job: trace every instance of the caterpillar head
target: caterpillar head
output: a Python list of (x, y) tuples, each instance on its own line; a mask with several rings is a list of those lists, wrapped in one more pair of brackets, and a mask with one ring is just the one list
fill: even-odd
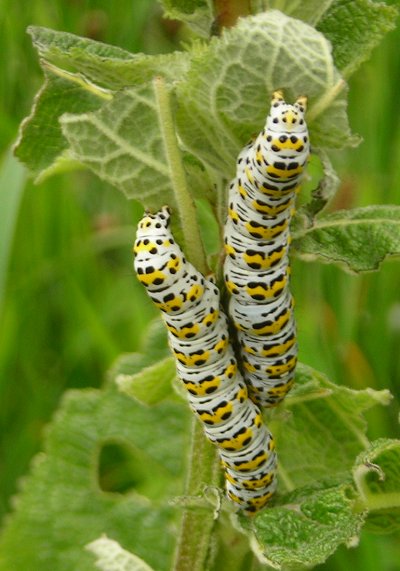
[(307, 98), (304, 96), (300, 96), (293, 105), (286, 103), (283, 97), (282, 91), (274, 91), (272, 98), (270, 112), (267, 118), (267, 128), (273, 132), (298, 133), (306, 131), (307, 129), (304, 117), (307, 103)]
[(140, 221), (138, 225), (137, 234), (137, 238), (148, 236), (165, 235), (170, 223), (170, 215), (171, 215), (169, 207), (164, 206), (161, 210), (153, 214), (146, 212), (143, 217)]

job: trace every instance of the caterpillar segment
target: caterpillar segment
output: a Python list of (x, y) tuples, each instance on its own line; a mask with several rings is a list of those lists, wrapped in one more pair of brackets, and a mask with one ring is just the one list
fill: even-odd
[(188, 262), (174, 240), (169, 228), (170, 210), (166, 207), (154, 214), (146, 213), (139, 224), (134, 248), (135, 256), (134, 266), (139, 279), (147, 289), (149, 296), (160, 310), (168, 331), (169, 344), (176, 360), (177, 373), (187, 391), (188, 403), (201, 422), (206, 436), (218, 449), (225, 475), (227, 496), (241, 509), (250, 514), (264, 507), (276, 489), (276, 456), (273, 438), (263, 421), (259, 408), (249, 397), (248, 388), (238, 367), (229, 339), (227, 318), (220, 306), (219, 290), (212, 281), (205, 278)]
[(229, 313), (235, 327), (241, 352), (241, 368), (248, 387), (250, 397), (258, 406), (269, 407), (279, 404), (293, 385), (297, 356), (296, 326), (293, 309), (294, 303), (289, 290), (290, 271), (289, 254), (291, 241), (290, 224), (295, 211), (295, 202), (310, 152), (308, 133), (305, 117), (307, 99), (300, 96), (293, 105), (286, 103), (281, 91), (275, 91), (272, 97), (270, 110), (264, 127), (257, 137), (244, 147), (238, 156), (236, 175), (229, 188), (229, 204), (224, 236), (225, 255), (224, 274), (226, 287), (230, 296)]

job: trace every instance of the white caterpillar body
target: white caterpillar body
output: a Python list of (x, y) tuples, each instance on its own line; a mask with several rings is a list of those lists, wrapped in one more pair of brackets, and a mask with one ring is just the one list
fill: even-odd
[(159, 213), (145, 215), (139, 224), (134, 248), (135, 256), (134, 266), (139, 279), (147, 289), (149, 296), (161, 311), (169, 333), (169, 342), (177, 363), (177, 373), (187, 390), (188, 403), (202, 423), (206, 436), (218, 448), (226, 479), (227, 496), (244, 511), (252, 513), (264, 507), (276, 489), (276, 457), (274, 440), (264, 423), (258, 407), (249, 399), (247, 386), (238, 370), (236, 359), (229, 341), (227, 318), (220, 306), (219, 290), (213, 283), (205, 278), (186, 260), (181, 250), (174, 240), (169, 228), (169, 210), (164, 208)]
[(294, 303), (289, 288), (290, 265), (288, 256), (291, 239), (290, 224), (294, 211), (295, 199), (309, 154), (308, 132), (304, 117), (306, 106), (306, 97), (300, 97), (294, 105), (286, 104), (280, 91), (274, 93), (269, 114), (264, 128), (255, 140), (247, 145), (238, 156), (236, 177), (230, 185), (228, 218), (225, 227), (225, 246), (226, 258), (224, 266), (225, 284), (230, 295), (229, 314), (238, 333), (243, 373), (252, 400), (261, 406), (276, 406), (292, 387), (297, 357), (296, 330), (293, 309)]

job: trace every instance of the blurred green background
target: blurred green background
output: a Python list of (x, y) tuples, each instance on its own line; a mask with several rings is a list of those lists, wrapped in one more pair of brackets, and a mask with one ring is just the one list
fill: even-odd
[[(137, 350), (147, 322), (156, 312), (132, 275), (131, 245), (141, 208), (87, 172), (60, 175), (36, 187), (10, 155), (9, 148), (16, 139), (20, 121), (29, 113), (33, 99), (43, 80), (38, 61), (25, 30), (31, 24), (46, 26), (110, 43), (134, 52), (160, 53), (178, 48), (185, 32), (174, 22), (162, 20), (160, 8), (154, 0), (87, 1), (69, 0), (19, 2), (4, 0), (0, 3), (1, 52), (0, 125), (0, 347), (0, 519), (11, 509), (11, 496), (16, 492), (18, 479), (27, 473), (32, 456), (40, 450), (43, 431), (66, 388), (100, 386), (110, 365), (120, 353)], [(390, 389), (398, 401), (400, 388), (400, 265), (395, 259), (384, 263), (380, 272), (353, 277), (334, 267), (295, 261), (292, 282), (296, 300), (301, 360), (326, 373), (334, 381), (355, 388)], [(400, 28), (388, 36), (350, 81), (350, 124), (365, 140), (357, 149), (337, 153), (333, 158), (343, 184), (331, 208), (346, 208), (377, 203), (400, 203), (400, 114), (397, 107), (400, 84)], [(335, 571), (343, 569), (397, 571), (400, 567), (400, 536), (375, 536), (364, 532), (358, 549), (341, 549), (320, 569)], [(369, 415), (372, 437), (399, 437), (397, 404)]]

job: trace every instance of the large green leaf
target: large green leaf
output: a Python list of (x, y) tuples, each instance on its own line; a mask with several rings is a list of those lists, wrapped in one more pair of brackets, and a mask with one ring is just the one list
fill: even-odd
[(48, 433), (45, 452), (36, 459), (32, 473), (25, 481), (23, 489), (18, 498), (18, 511), (9, 519), (0, 543), (0, 571), (44, 571), (93, 571), (92, 557), (82, 549), (89, 542), (106, 533), (131, 549), (157, 570), (168, 570), (174, 542), (172, 527), (176, 514), (171, 507), (162, 507), (132, 490), (124, 495), (103, 491), (99, 484), (98, 466), (100, 450), (107, 444), (119, 445), (131, 452), (136, 473), (150, 483), (157, 473), (157, 483), (168, 497), (181, 493), (181, 479), (188, 436), (187, 414), (184, 406), (167, 403), (151, 408), (140, 406), (132, 400), (111, 390), (105, 391), (88, 390), (69, 392)]
[[(184, 52), (157, 56), (149, 56), (142, 54), (131, 54), (119, 48), (69, 34), (32, 26), (29, 30), (34, 44), (39, 53), (45, 74), (45, 82), (37, 97), (30, 116), (22, 123), (19, 140), (16, 146), (16, 155), (36, 175), (52, 174), (66, 168), (66, 162), (72, 167), (78, 168), (84, 161), (72, 157), (67, 139), (63, 136), (59, 122), (61, 116), (66, 113), (83, 114), (98, 109), (111, 100), (116, 92), (128, 86), (139, 86), (147, 83), (158, 74), (162, 74), (165, 78), (176, 79), (187, 67), (187, 57)], [(158, 127), (153, 121), (148, 127), (150, 131)]]
[(342, 544), (350, 545), (356, 543), (369, 508), (361, 502), (351, 476), (355, 458), (369, 447), (366, 431), (367, 426), (364, 415), (372, 406), (389, 404), (391, 396), (388, 391), (375, 391), (371, 389), (357, 391), (331, 383), (325, 376), (300, 363), (297, 370), (295, 388), (285, 400), (283, 407), (274, 414), (269, 424), (277, 440), (279, 485), (276, 497), (269, 508), (263, 511), (251, 521), (241, 519), (241, 524), (255, 539), (252, 543), (253, 548), (260, 559), (278, 569), (301, 569), (322, 563)]
[(386, 257), (400, 255), (400, 207), (396, 205), (377, 205), (349, 210), (340, 210), (328, 215), (319, 217), (311, 227), (298, 232), (295, 236), (294, 245), (297, 253), (305, 259), (313, 259), (318, 258), (327, 263), (339, 263), (349, 270), (356, 272), (376, 270)]
[(67, 73), (59, 76), (51, 66), (45, 70), (45, 83), (37, 96), (30, 116), (21, 124), (20, 137), (15, 149), (16, 156), (36, 175), (41, 174), (56, 163), (62, 155), (64, 159), (74, 160), (68, 154), (68, 143), (62, 134), (60, 125), (58, 121), (62, 113), (69, 112), (85, 112), (99, 108), (111, 95), (102, 89), (94, 90), (91, 84), (80, 77)]
[(271, 424), (272, 432), (276, 436), (279, 453), (279, 461), (280, 491), (286, 490), (290, 491), (302, 486), (330, 477), (347, 479), (355, 459), (369, 444), (366, 435), (367, 424), (364, 418), (364, 413), (377, 404), (387, 405), (391, 398), (389, 391), (377, 391), (370, 389), (357, 391), (332, 383), (322, 374), (300, 363), (297, 370), (295, 387), (285, 400), (283, 409), (277, 417), (273, 417)]
[(234, 173), (236, 155), (253, 133), (260, 131), (264, 124), (272, 90), (282, 87), (289, 99), (305, 93), (309, 98), (309, 110), (311, 136), (314, 145), (324, 147), (328, 146), (341, 147), (353, 143), (346, 117), (346, 98), (344, 84), (333, 64), (329, 42), (312, 27), (298, 20), (291, 19), (276, 10), (254, 16), (241, 19), (235, 27), (224, 32), (221, 38), (214, 38), (208, 46), (199, 47), (193, 53), (190, 68), (186, 76), (177, 86), (179, 132), (186, 146), (190, 151), (227, 178)]
[(350, 546), (356, 542), (365, 518), (364, 513), (357, 513), (355, 509), (355, 501), (348, 497), (349, 485), (343, 485), (320, 487), (306, 487), (288, 495), (282, 505), (265, 511), (255, 517), (252, 527), (256, 540), (253, 547), (260, 559), (274, 568), (279, 569), (291, 570), (308, 568), (323, 563), (337, 548), (341, 543)]
[(116, 91), (125, 87), (147, 82), (152, 79), (155, 75), (160, 74), (171, 80), (178, 79), (185, 70), (188, 64), (188, 55), (184, 52), (175, 52), (170, 54), (148, 55), (141, 53), (133, 54), (120, 48), (64, 32), (57, 31), (41, 27), (31, 26), (28, 30), (32, 38), (33, 44), (37, 50), (42, 61), (50, 63), (57, 68), (85, 78), (94, 84), (109, 90)]
[[(165, 120), (161, 115), (152, 79), (160, 74), (167, 83), (174, 78), (178, 105), (178, 129), (182, 145), (181, 152), (188, 150), (208, 167), (218, 169), (218, 178), (228, 178), (232, 174), (237, 153), (252, 133), (261, 130), (267, 112), (271, 90), (284, 87), (289, 98), (304, 93), (310, 98), (310, 126), (314, 144), (320, 146), (341, 146), (353, 143), (347, 122), (344, 84), (334, 67), (328, 42), (310, 26), (276, 11), (241, 19), (235, 28), (225, 31), (221, 38), (213, 38), (209, 45), (196, 44), (187, 52), (155, 57), (129, 54), (123, 50), (58, 32), (35, 27), (31, 31), (34, 43), (38, 49), (49, 78), (30, 117), (25, 123), (17, 153), (36, 174), (53, 167), (61, 156), (88, 167), (131, 197), (139, 199), (147, 206), (158, 207), (165, 203), (174, 203), (164, 141), (161, 133)], [(209, 185), (206, 173), (183, 156), (193, 192), (204, 191)], [(35, 137), (39, 139), (39, 152), (35, 152)], [(49, 136), (39, 137), (45, 128)], [(64, 139), (60, 131), (59, 120), (62, 124)]]
[(171, 180), (171, 166), (168, 160), (168, 151), (163, 133), (163, 119), (157, 97), (155, 83), (141, 85), (116, 93), (112, 100), (96, 112), (80, 114), (64, 114), (61, 119), (63, 133), (70, 145), (74, 158), (87, 166), (101, 178), (109, 182), (124, 192), (128, 197), (137, 199), (147, 207), (159, 208), (163, 204), (176, 205)]
[(335, 63), (345, 77), (349, 76), (369, 57), (372, 50), (381, 40), (384, 35), (395, 27), (396, 20), (398, 13), (394, 6), (388, 6), (381, 2), (377, 3), (369, 0), (335, 0), (329, 10), (318, 24), (318, 28), (332, 43)]

